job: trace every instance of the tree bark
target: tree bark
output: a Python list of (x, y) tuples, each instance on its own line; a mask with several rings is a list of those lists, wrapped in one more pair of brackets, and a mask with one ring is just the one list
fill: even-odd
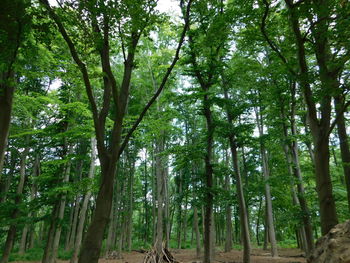
[[(86, 220), (86, 214), (88, 206), (91, 196), (91, 191), (89, 190), (85, 195), (82, 204), (79, 215), (79, 220), (75, 239), (74, 248), (73, 254), (70, 260), (70, 263), (77, 263), (78, 261), (78, 256), (81, 245), (82, 237), (83, 236), (84, 224)], [(95, 172), (96, 149), (96, 140), (95, 138), (91, 138), (91, 158), (89, 171), (88, 176), (89, 179), (93, 179)]]

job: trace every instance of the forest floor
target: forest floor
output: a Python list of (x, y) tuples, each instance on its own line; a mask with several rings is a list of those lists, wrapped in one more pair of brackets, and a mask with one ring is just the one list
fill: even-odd
[[(252, 258), (251, 262), (254, 263), (306, 263), (306, 260), (301, 250), (297, 249), (289, 248), (279, 249), (279, 257), (275, 258), (272, 258), (270, 252), (260, 249), (253, 249), (251, 254)], [(122, 253), (122, 259), (100, 259), (98, 263), (142, 263), (146, 254), (132, 251), (134, 252), (130, 252)], [(185, 249), (177, 250), (179, 249), (172, 249), (171, 251), (174, 258), (180, 262), (185, 263), (198, 263), (202, 260), (197, 258), (195, 250)], [(214, 262), (221, 263), (242, 263), (242, 251), (233, 250), (230, 252), (226, 253), (218, 251), (216, 254)], [(29, 261), (16, 261), (12, 263), (29, 263)], [(66, 263), (70, 261), (63, 261), (59, 260), (58, 263)], [(31, 263), (41, 263), (38, 261), (31, 261)]]

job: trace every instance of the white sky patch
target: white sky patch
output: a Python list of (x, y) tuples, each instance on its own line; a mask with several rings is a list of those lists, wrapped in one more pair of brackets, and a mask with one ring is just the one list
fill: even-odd
[(161, 12), (164, 13), (168, 14), (170, 16), (180, 16), (181, 12), (180, 6), (179, 5), (180, 1), (172, 0), (159, 0), (156, 9)]
[(58, 90), (59, 87), (62, 86), (62, 82), (61, 79), (54, 79), (51, 83), (48, 89), (50, 90), (48, 91), (54, 91)]

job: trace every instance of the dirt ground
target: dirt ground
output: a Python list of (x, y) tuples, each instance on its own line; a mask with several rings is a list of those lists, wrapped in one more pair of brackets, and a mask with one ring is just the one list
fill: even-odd
[[(270, 253), (261, 249), (252, 249), (252, 263), (306, 263), (306, 260), (303, 256), (302, 250), (294, 249), (279, 249), (279, 258), (272, 258)], [(123, 258), (118, 260), (100, 259), (98, 263), (142, 263), (144, 258), (145, 254), (137, 252), (132, 252), (128, 253), (122, 253)], [(223, 263), (242, 263), (242, 251), (233, 250), (232, 252), (226, 253), (218, 251), (216, 254), (214, 262)], [(172, 253), (175, 259), (183, 263), (197, 263), (201, 262), (201, 259), (196, 258), (195, 251), (187, 249), (185, 250), (171, 250)], [(19, 261), (14, 262), (17, 263), (28, 263), (30, 262)], [(67, 263), (70, 261), (59, 261), (59, 263)], [(40, 263), (39, 261), (34, 263)]]

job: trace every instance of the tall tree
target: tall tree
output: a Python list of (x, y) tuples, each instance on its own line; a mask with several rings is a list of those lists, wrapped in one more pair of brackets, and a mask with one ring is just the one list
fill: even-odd
[[(102, 103), (97, 103), (91, 82), (91, 74), (81, 55), (78, 45), (74, 41), (66, 25), (63, 24), (62, 19), (56, 11), (52, 8), (47, 0), (39, 0), (56, 24), (61, 34), (68, 46), (71, 54), (81, 73), (89, 100), (92, 112), (97, 143), (98, 154), (101, 165), (102, 178), (96, 202), (96, 208), (82, 247), (79, 262), (97, 262), (99, 257), (105, 228), (109, 219), (112, 204), (113, 192), (113, 186), (116, 170), (116, 165), (119, 158), (134, 131), (143, 118), (147, 111), (159, 95), (164, 87), (174, 66), (179, 58), (179, 54), (188, 26), (188, 18), (191, 1), (189, 1), (185, 11), (185, 25), (180, 37), (175, 55), (171, 64), (165, 73), (157, 91), (149, 101), (132, 127), (123, 140), (123, 122), (127, 110), (132, 72), (134, 67), (136, 51), (140, 38), (155, 22), (155, 11), (156, 1), (141, 1), (136, 4), (132, 1), (100, 3), (92, 1), (75, 6), (76, 15), (86, 14), (81, 24), (89, 33), (93, 40), (93, 46), (98, 52), (103, 74), (101, 82), (103, 89)], [(110, 44), (114, 37), (113, 28), (118, 28), (121, 41), (123, 60), (124, 64), (121, 84), (119, 85), (112, 69), (111, 55), (112, 51)], [(111, 106), (115, 112), (112, 128), (108, 142), (105, 141), (106, 131), (106, 120)], [(113, 18), (114, 14), (122, 14), (117, 19)], [(98, 104), (102, 105), (99, 110)]]

